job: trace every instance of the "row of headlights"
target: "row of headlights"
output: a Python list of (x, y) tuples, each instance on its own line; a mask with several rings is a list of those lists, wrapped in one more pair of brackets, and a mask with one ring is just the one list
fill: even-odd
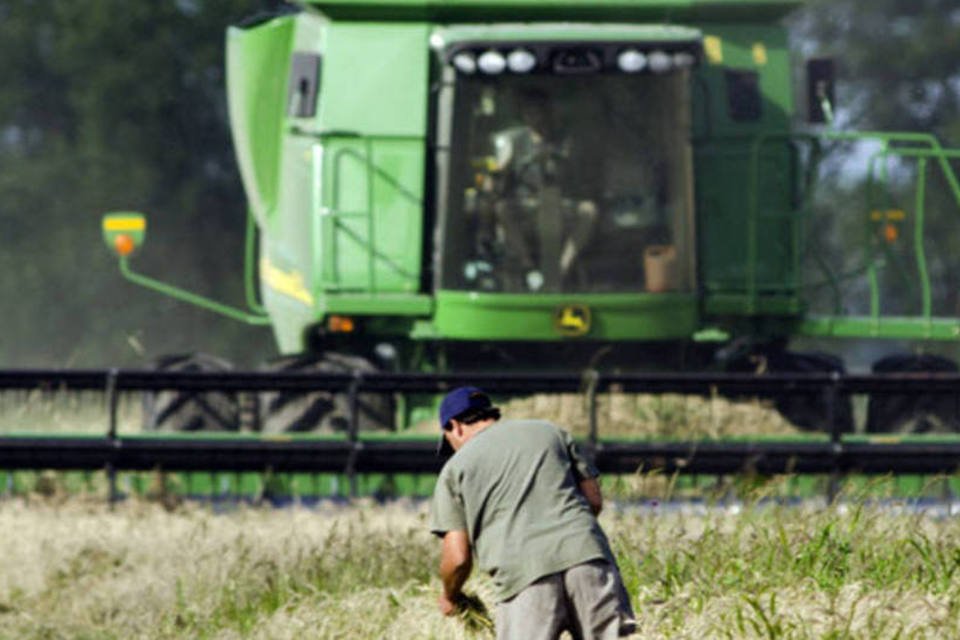
[[(537, 65), (537, 57), (527, 49), (517, 48), (505, 54), (495, 50), (489, 50), (479, 54), (465, 51), (456, 54), (452, 59), (452, 64), (459, 72), (469, 75), (479, 72), (489, 75), (498, 75), (507, 70), (519, 74), (525, 74), (534, 70)], [(696, 57), (691, 53), (686, 51), (671, 53), (660, 50), (654, 50), (646, 53), (634, 48), (626, 48), (618, 54), (616, 60), (618, 68), (625, 73), (638, 73), (646, 70), (658, 74), (666, 73), (672, 70), (692, 67), (696, 62)]]

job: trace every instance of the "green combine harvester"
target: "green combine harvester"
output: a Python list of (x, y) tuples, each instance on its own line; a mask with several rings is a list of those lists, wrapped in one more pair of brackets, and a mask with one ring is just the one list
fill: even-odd
[[(842, 372), (839, 357), (788, 350), (793, 337), (957, 340), (959, 319), (934, 317), (923, 243), (924, 183), (938, 169), (959, 202), (960, 188), (949, 161), (959, 156), (926, 134), (842, 132), (832, 129), (833, 67), (829, 59), (810, 60), (796, 98), (784, 16), (801, 4), (793, 0), (323, 0), (256, 17), (227, 30), (227, 89), (235, 150), (249, 202), (247, 274), (250, 311), (231, 308), (132, 271), (128, 257), (143, 241), (146, 224), (140, 213), (113, 213), (104, 218), (105, 240), (119, 253), (121, 270), (133, 281), (251, 324), (270, 324), (283, 357), (268, 366), (281, 371), (554, 371), (558, 370)], [(863, 276), (871, 293), (869, 314), (812, 316), (802, 274), (817, 164), (827, 144), (874, 139), (872, 166), (878, 182), (890, 157), (918, 165), (916, 206), (910, 210), (863, 207), (863, 235), (849, 240), (865, 254)], [(336, 393), (305, 397), (263, 396), (256, 431), (283, 432), (341, 429), (346, 407)], [(882, 314), (881, 256), (902, 229), (912, 228), (920, 304), (914, 315), (891, 317)], [(219, 419), (201, 416), (173, 392), (156, 396), (147, 426), (158, 429), (237, 428), (236, 400), (210, 395)], [(942, 424), (957, 425), (956, 408), (930, 407), (929, 399), (871, 398), (868, 431), (926, 429), (917, 414), (934, 412)], [(429, 415), (432, 399), (369, 397), (361, 408), (362, 429), (393, 429)], [(827, 414), (851, 421), (849, 401), (789, 402), (776, 405), (796, 425), (815, 428)], [(956, 365), (940, 357), (890, 355), (876, 363), (875, 371), (956, 371)], [(159, 365), (167, 370), (226, 369), (228, 364), (206, 356), (171, 357)]]

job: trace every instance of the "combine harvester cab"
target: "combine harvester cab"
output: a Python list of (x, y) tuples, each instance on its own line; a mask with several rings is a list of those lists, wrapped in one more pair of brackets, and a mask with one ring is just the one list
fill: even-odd
[[(401, 369), (496, 367), (498, 350), (524, 368), (555, 367), (557, 352), (570, 351), (572, 367), (582, 365), (602, 346), (689, 340), (700, 328), (695, 237), (692, 74), (704, 55), (701, 28), (661, 24), (676, 7), (646, 3), (552, 7), (545, 3), (332, 3), (308, 4), (301, 13), (230, 30), (228, 38), (231, 120), (243, 177), (261, 234), (260, 267), (263, 296), (282, 351), (370, 351), (372, 344), (388, 344)], [(274, 72), (285, 58), (286, 78)]]
[[(244, 321), (271, 324), (282, 356), (270, 368), (297, 371), (477, 371), (565, 369), (843, 371), (843, 363), (831, 355), (791, 353), (785, 346), (794, 336), (955, 338), (958, 322), (930, 319), (929, 306), (888, 335), (879, 319), (813, 318), (806, 313), (802, 275), (808, 181), (817, 154), (797, 151), (815, 137), (796, 133), (785, 15), (800, 4), (791, 0), (620, 0), (553, 3), (540, 0), (331, 0), (300, 3), (299, 10), (258, 17), (227, 31), (227, 77), (231, 129), (257, 241), (256, 262), (263, 308), (250, 314), (191, 299)], [(261, 430), (309, 431), (324, 422), (333, 430), (343, 412), (336, 395), (261, 398)], [(852, 425), (849, 403), (776, 401), (779, 409), (798, 426), (814, 428), (830, 415)], [(808, 67), (813, 120), (829, 119), (832, 76), (829, 61)], [(371, 395), (362, 412), (363, 428), (392, 428), (393, 400)], [(415, 419), (408, 403), (403, 422)]]

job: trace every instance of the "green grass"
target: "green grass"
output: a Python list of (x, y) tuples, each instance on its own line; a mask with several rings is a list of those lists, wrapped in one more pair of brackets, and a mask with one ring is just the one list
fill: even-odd
[[(442, 618), (436, 611), (438, 543), (427, 533), (423, 503), (399, 502), (385, 508), (362, 502), (349, 507), (294, 508), (279, 510), (240, 508), (219, 515), (199, 505), (127, 501), (111, 509), (100, 500), (30, 496), (0, 502), (0, 638), (383, 638), (406, 639), (473, 637), (455, 620)], [(735, 508), (669, 509), (651, 506), (640, 512), (610, 508), (602, 515), (638, 614), (641, 638), (960, 638), (960, 520), (933, 517), (915, 509), (880, 508), (859, 494), (845, 496), (834, 506), (814, 501), (790, 507), (767, 501), (777, 487), (757, 487)], [(475, 575), (467, 587), (492, 605), (490, 582)]]
[[(709, 503), (745, 499), (760, 495), (783, 502), (822, 497), (836, 491), (863, 499), (917, 499), (948, 500), (960, 495), (960, 476), (885, 475), (877, 476), (784, 475), (769, 477), (742, 475), (667, 475), (657, 472), (602, 476), (601, 483), (606, 496), (620, 502), (679, 500), (695, 500)], [(217, 503), (278, 501), (282, 504), (328, 498), (345, 499), (350, 498), (350, 479), (344, 474), (225, 472), (122, 472), (117, 474), (117, 491), (121, 498), (181, 502), (185, 497), (207, 499)], [(0, 469), (0, 497), (27, 497), (33, 494), (62, 500), (69, 496), (106, 498), (109, 493), (107, 475), (101, 471), (67, 472)], [(381, 499), (431, 496), (436, 478), (435, 474), (362, 474), (357, 477), (357, 496)]]

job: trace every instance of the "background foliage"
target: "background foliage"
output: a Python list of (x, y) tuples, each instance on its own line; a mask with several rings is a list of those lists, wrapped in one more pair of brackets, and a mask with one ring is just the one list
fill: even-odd
[[(960, 54), (960, 5), (954, 0), (878, 0), (867, 5), (850, 0), (815, 0), (789, 19), (797, 61), (814, 56), (832, 56), (838, 65), (837, 118), (840, 128), (864, 131), (908, 131), (933, 133), (945, 147), (960, 147), (960, 71), (955, 62)], [(821, 187), (809, 233), (808, 259), (817, 251), (837, 274), (862, 273), (867, 261), (867, 244), (880, 248), (881, 313), (889, 315), (916, 315), (921, 309), (919, 275), (914, 252), (913, 218), (918, 175), (916, 161), (891, 162), (886, 166), (890, 176), (889, 186), (868, 192), (864, 179), (866, 161), (877, 149), (868, 145), (837, 145), (824, 163)], [(960, 228), (960, 210), (941, 171), (931, 162), (926, 172), (926, 230), (923, 237), (931, 286), (933, 315), (949, 317), (960, 316)], [(844, 346), (847, 362), (865, 369), (878, 357), (896, 351), (924, 351), (941, 353), (956, 360), (960, 352), (954, 343), (892, 345), (875, 341), (861, 341)], [(833, 311), (838, 304), (845, 313), (864, 314), (869, 313), (869, 292), (865, 277), (845, 281), (838, 297), (827, 288), (816, 289), (811, 297), (815, 311)], [(908, 213), (897, 242), (886, 244), (863, 223), (871, 208), (904, 210)], [(812, 267), (812, 260), (808, 261), (807, 282), (824, 280), (822, 271)], [(837, 346), (821, 343), (815, 346), (838, 352)]]
[[(0, 299), (5, 314), (0, 345), (0, 366), (132, 366), (163, 354), (199, 349), (226, 356), (240, 365), (255, 365), (276, 352), (269, 330), (239, 325), (123, 282), (100, 238), (99, 219), (103, 211), (125, 209), (148, 211), (151, 226), (147, 248), (136, 260), (136, 269), (230, 303), (241, 304), (244, 200), (229, 140), (224, 99), (223, 44), (225, 26), (264, 8), (258, 0), (178, 0), (130, 3), (123, 0), (0, 0), (0, 237)], [(797, 60), (814, 55), (833, 55), (841, 62), (838, 98), (843, 125), (857, 128), (922, 130), (937, 133), (946, 144), (960, 144), (960, 7), (955, 0), (874, 0), (868, 7), (855, 0), (814, 0), (790, 19)], [(956, 216), (941, 185), (933, 191), (930, 241), (937, 311), (955, 316), (960, 305), (960, 268), (951, 262), (955, 233), (941, 232)], [(833, 216), (818, 227), (820, 247), (845, 266), (855, 266), (858, 257), (845, 242), (856, 231), (855, 216)], [(855, 211), (860, 193), (855, 183), (834, 185), (830, 198), (832, 211)], [(890, 304), (909, 309), (911, 292), (907, 286)], [(862, 304), (863, 291), (852, 291), (851, 305)], [(891, 198), (911, 198), (907, 190)]]
[(224, 27), (259, 8), (253, 0), (209, 0), (166, 2), (1, 0), (0, 5), (0, 143), (0, 296), (6, 313), (0, 351), (2, 366), (133, 364), (164, 353), (201, 349), (255, 362), (274, 349), (268, 332), (227, 321), (133, 286), (122, 280), (100, 237), (99, 217), (108, 210), (140, 210), (150, 213), (148, 248), (135, 260), (138, 269), (211, 296), (237, 303), (242, 300), (241, 280), (244, 200), (230, 145), (224, 97)]

